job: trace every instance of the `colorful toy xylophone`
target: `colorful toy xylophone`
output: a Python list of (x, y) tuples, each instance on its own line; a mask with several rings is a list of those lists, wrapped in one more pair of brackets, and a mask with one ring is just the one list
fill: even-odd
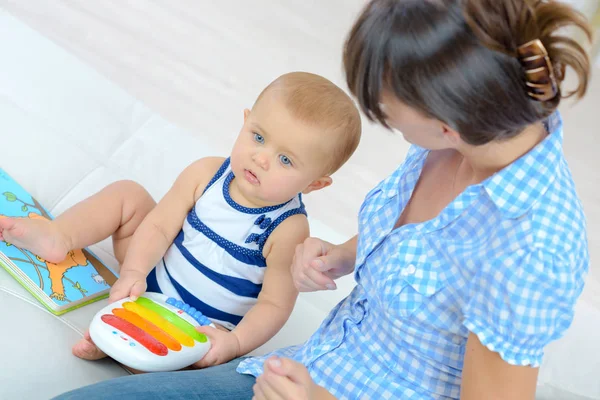
[(146, 293), (133, 302), (128, 298), (112, 303), (98, 312), (93, 319), (90, 328), (90, 335), (95, 344), (110, 357), (127, 366), (144, 372), (168, 371), (177, 370), (188, 366), (201, 359), (210, 350), (210, 343), (207, 337), (194, 328), (200, 325), (214, 325), (201, 313), (183, 302), (157, 293)]

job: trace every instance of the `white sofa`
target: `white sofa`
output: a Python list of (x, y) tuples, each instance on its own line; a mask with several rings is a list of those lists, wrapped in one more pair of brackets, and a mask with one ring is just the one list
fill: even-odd
[[(172, 119), (184, 111), (196, 114), (197, 129), (182, 129), (170, 122), (86, 64), (6, 11), (12, 10), (30, 23), (52, 17), (51, 11), (42, 7), (35, 13), (24, 13), (19, 2), (9, 2), (0, 11), (0, 166), (15, 178), (55, 215), (114, 180), (133, 179), (144, 185), (157, 200), (163, 195), (179, 172), (192, 161), (205, 155), (226, 154), (239, 126), (242, 107), (249, 106), (261, 88), (278, 74), (307, 65), (306, 69), (323, 73), (343, 86), (339, 64), (340, 50), (331, 44), (340, 44), (348, 24), (319, 25), (316, 29), (335, 36), (335, 40), (317, 41), (308, 27), (325, 19), (312, 20), (308, 6), (296, 5), (292, 13), (282, 14), (289, 22), (288, 31), (274, 32), (271, 24), (262, 30), (259, 16), (272, 9), (265, 3), (250, 17), (242, 10), (227, 10), (217, 14), (222, 29), (211, 32), (210, 15), (205, 17), (207, 35), (200, 40), (200, 50), (219, 61), (188, 65), (184, 56), (176, 65), (162, 59), (156, 70), (146, 69), (145, 83), (151, 82), (160, 67), (173, 66), (172, 85), (157, 87), (155, 93), (164, 93), (173, 109), (160, 109)], [(56, 317), (48, 313), (4, 271), (0, 270), (0, 399), (43, 399), (86, 384), (127, 374), (111, 360), (88, 362), (72, 357), (70, 348), (86, 328), (94, 313), (105, 305), (105, 300)], [(306, 197), (313, 235), (339, 243), (355, 233), (355, 214), (364, 194), (402, 158), (408, 147), (400, 139), (366, 123), (365, 136), (358, 153), (334, 179), (337, 183), (325, 193)], [(600, 346), (587, 334), (600, 326), (600, 291), (593, 276), (579, 307), (575, 324), (567, 337), (551, 346), (540, 380), (539, 399), (579, 399), (600, 398), (598, 379)], [(352, 277), (345, 277), (336, 292), (302, 294), (290, 321), (279, 334), (256, 353), (305, 340), (318, 325), (329, 309), (352, 288)], [(585, 203), (589, 218), (597, 224), (600, 211), (597, 201), (597, 169), (587, 174), (586, 169), (598, 165), (585, 142), (570, 154), (583, 151), (587, 158), (575, 158), (573, 166), (581, 191), (593, 201)], [(117, 268), (108, 240), (92, 248), (111, 267)], [(264, 64), (270, 56), (276, 65), (264, 71), (253, 65), (252, 54), (258, 54)], [(288, 35), (294, 49), (272, 45), (286, 42), (275, 35)], [(598, 226), (590, 223), (592, 244), (598, 245)], [(359, 6), (356, 1), (344, 15), (347, 20)], [(131, 48), (132, 57), (146, 54), (142, 48)], [(377, 156), (378, 165), (373, 165), (372, 149), (383, 152)], [(190, 93), (185, 84), (187, 78), (192, 87), (204, 89)], [(123, 60), (121, 68), (135, 64), (136, 59)], [(566, 127), (577, 127), (579, 120), (573, 117)], [(307, 64), (297, 63), (299, 56), (311, 58)], [(194, 44), (178, 43), (179, 48), (193, 48)], [(243, 16), (252, 21), (239, 28)], [(122, 84), (135, 93), (136, 84)], [(306, 20), (297, 19), (295, 13), (301, 13)], [(92, 50), (87, 56), (93, 58), (98, 55)], [(103, 38), (93, 38), (99, 46)], [(107, 34), (105, 41), (116, 39)], [(282, 53), (294, 60), (282, 59)], [(108, 50), (96, 48), (98, 54)], [(283, 19), (278, 26), (287, 26)]]

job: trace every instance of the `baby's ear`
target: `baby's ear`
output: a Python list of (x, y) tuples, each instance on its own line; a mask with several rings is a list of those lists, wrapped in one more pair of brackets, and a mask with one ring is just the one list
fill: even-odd
[(250, 110), (248, 109), (244, 109), (243, 114), (244, 112), (244, 123), (245, 123), (247, 119), (250, 114)]
[(332, 178), (328, 176), (324, 176), (312, 182), (307, 188), (302, 191), (303, 194), (307, 194), (313, 191), (319, 190), (329, 186), (332, 184)]

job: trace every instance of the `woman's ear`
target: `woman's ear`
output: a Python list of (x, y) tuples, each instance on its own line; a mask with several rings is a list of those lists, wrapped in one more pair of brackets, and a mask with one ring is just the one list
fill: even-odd
[(459, 133), (447, 125), (446, 124), (442, 124), (442, 133), (445, 139), (447, 140), (455, 146), (459, 144), (462, 139)]
[(329, 186), (332, 184), (332, 178), (328, 176), (324, 176), (324, 177), (318, 179), (309, 184), (307, 188), (302, 191), (303, 194), (307, 194), (313, 191), (319, 190)]

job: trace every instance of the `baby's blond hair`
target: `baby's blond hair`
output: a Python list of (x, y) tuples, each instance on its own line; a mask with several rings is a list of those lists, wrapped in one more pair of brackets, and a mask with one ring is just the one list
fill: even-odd
[(324, 129), (326, 133), (331, 135), (334, 141), (331, 157), (326, 167), (326, 175), (331, 174), (338, 170), (350, 157), (354, 152), (359, 144), (361, 133), (361, 121), (358, 109), (355, 104), (345, 92), (333, 83), (325, 78), (315, 74), (303, 72), (291, 72), (278, 77), (262, 91), (255, 102), (255, 106), (266, 93), (276, 90), (290, 113), (301, 122)]

